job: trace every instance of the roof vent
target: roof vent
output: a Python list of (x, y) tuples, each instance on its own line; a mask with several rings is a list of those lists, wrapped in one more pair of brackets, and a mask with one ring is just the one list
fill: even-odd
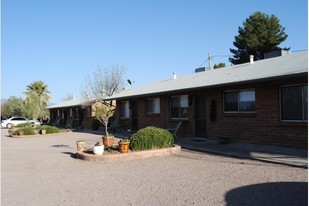
[(264, 59), (266, 59), (276, 57), (282, 56), (290, 54), (290, 51), (286, 49), (282, 49), (280, 50), (276, 50), (271, 52), (265, 53), (264, 54)]
[(177, 77), (176, 72), (173, 72), (173, 79), (177, 79)]
[(206, 67), (202, 67), (195, 69), (195, 73), (202, 72), (206, 70)]
[(254, 62), (254, 56), (252, 55), (248, 56), (250, 57), (250, 64), (253, 64)]

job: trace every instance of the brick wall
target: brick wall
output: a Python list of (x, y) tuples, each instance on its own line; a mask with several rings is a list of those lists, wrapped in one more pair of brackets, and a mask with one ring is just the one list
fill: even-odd
[[(307, 148), (308, 146), (308, 127), (307, 122), (282, 122), (280, 119), (280, 109), (279, 90), (280, 86), (300, 83), (299, 80), (293, 79), (286, 81), (277, 81), (254, 84), (243, 86), (223, 87), (216, 90), (207, 91), (208, 101), (208, 113), (211, 111), (209, 106), (211, 99), (215, 99), (217, 103), (217, 119), (214, 121), (210, 121), (209, 116), (207, 121), (208, 137), (213, 138), (226, 138), (231, 140), (235, 140), (259, 144), (273, 145), (290, 147)], [(240, 113), (232, 114), (223, 112), (223, 100), (222, 96), (224, 91), (227, 90), (249, 89), (254, 87), (256, 96), (256, 113), (251, 114)], [(300, 82), (307, 83), (307, 78), (303, 78)]]
[[(158, 96), (152, 96), (151, 98), (160, 97), (160, 114), (146, 114), (146, 98), (140, 98), (134, 99), (138, 105), (138, 124), (139, 128), (143, 128), (147, 126), (156, 126), (162, 128), (175, 128), (179, 120), (170, 119), (170, 95), (183, 95), (188, 94), (192, 100), (192, 104), (189, 105), (189, 119), (184, 121), (179, 131), (178, 136), (195, 137), (195, 121), (194, 96), (198, 94), (206, 94), (207, 120), (207, 138), (225, 138), (232, 140), (260, 144), (304, 148), (308, 148), (308, 127), (307, 122), (289, 123), (280, 121), (280, 109), (279, 90), (280, 86), (301, 83), (307, 83), (308, 77), (293, 79), (278, 81), (266, 81), (261, 83), (251, 84), (247, 84), (236, 86), (229, 86), (195, 90)], [(255, 89), (256, 101), (256, 113), (224, 113), (223, 108), (223, 93), (227, 90), (241, 90), (244, 89)], [(210, 115), (210, 104), (213, 99), (216, 103), (216, 119), (211, 122)], [(116, 116), (119, 118), (118, 102)], [(127, 125), (131, 124), (130, 119), (127, 119)]]

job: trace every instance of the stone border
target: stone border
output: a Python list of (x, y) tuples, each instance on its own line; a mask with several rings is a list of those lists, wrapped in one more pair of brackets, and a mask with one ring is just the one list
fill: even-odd
[(28, 135), (9, 135), (9, 134), (6, 136), (13, 138), (24, 138), (39, 137), (50, 136), (63, 134), (66, 133), (70, 133), (73, 131), (69, 130), (71, 131), (57, 132), (59, 133), (42, 134)]
[(142, 151), (138, 151), (134, 152), (135, 151), (130, 151), (127, 153), (121, 153), (104, 155), (98, 155), (90, 154), (78, 151), (76, 153), (76, 158), (83, 160), (101, 162), (106, 162), (125, 161), (130, 160), (147, 158), (152, 157), (166, 156), (167, 155), (178, 153), (181, 151), (181, 146), (177, 145), (174, 146), (174, 147), (159, 149)]

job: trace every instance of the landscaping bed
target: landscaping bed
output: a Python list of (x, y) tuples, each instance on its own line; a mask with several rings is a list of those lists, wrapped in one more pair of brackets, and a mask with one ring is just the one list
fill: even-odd
[(22, 138), (41, 137), (48, 136), (59, 135), (65, 133), (72, 132), (71, 130), (65, 129), (66, 130), (61, 130), (57, 133), (43, 134), (39, 134), (39, 133), (31, 135), (19, 135), (12, 134), (10, 135), (9, 133), (9, 137), (14, 138)]
[(163, 156), (173, 154), (181, 151), (180, 146), (174, 144), (174, 140), (173, 135), (169, 132), (167, 130), (150, 126), (145, 128), (141, 129), (132, 135), (130, 139), (120, 139), (116, 145), (111, 145), (104, 141), (105, 136), (103, 139), (104, 145), (98, 142), (90, 149), (84, 148), (85, 141), (81, 140), (77, 141), (77, 150), (76, 157), (83, 160), (108, 162), (113, 161), (121, 161), (128, 160), (145, 158), (157, 156)]
[(123, 161), (146, 158), (164, 156), (172, 154), (178, 153), (181, 151), (181, 147), (178, 145), (174, 145), (174, 147), (173, 147), (158, 149), (139, 151), (133, 151), (129, 150), (128, 153), (121, 153), (116, 149), (110, 149), (112, 150), (105, 149), (103, 155), (97, 155), (93, 154), (92, 149), (90, 149), (83, 151), (77, 151), (76, 154), (76, 158), (83, 160), (101, 162), (106, 162)]

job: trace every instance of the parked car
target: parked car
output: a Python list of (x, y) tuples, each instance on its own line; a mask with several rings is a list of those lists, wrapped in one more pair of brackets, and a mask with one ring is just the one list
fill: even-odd
[(30, 120), (24, 117), (11, 117), (11, 118), (4, 120), (1, 121), (1, 127), (7, 128), (11, 128), (14, 125), (15, 126), (19, 124), (25, 123), (29, 123), (29, 122), (35, 125), (40, 125), (41, 123), (37, 120)]

